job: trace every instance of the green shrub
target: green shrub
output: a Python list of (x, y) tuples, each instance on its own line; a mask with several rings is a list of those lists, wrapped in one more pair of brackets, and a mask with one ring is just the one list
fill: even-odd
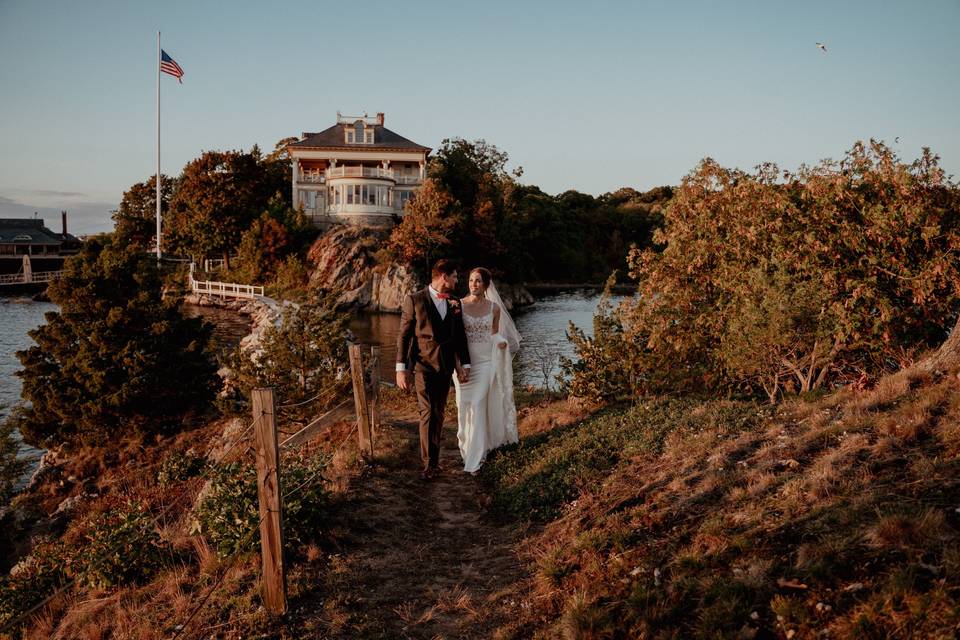
[(118, 585), (140, 582), (149, 577), (168, 562), (171, 553), (169, 544), (162, 540), (149, 513), (138, 505), (129, 504), (124, 508), (97, 515), (91, 524), (86, 543), (75, 559), (76, 566), (72, 568), (78, 581), (93, 587), (103, 589)]
[(203, 533), (217, 548), (219, 555), (226, 556), (245, 548), (251, 550), (255, 548), (252, 542), (254, 536), (248, 534), (258, 526), (259, 513), (255, 467), (239, 462), (213, 465), (211, 483), (208, 492), (196, 510), (195, 530)]
[(67, 579), (67, 550), (62, 543), (51, 541), (41, 541), (35, 545), (29, 564), (21, 571), (14, 576), (0, 576), (0, 626), (4, 626), (42, 601), (63, 584)]
[(163, 461), (157, 475), (157, 483), (163, 487), (187, 480), (200, 474), (206, 462), (205, 457), (197, 454), (192, 449), (185, 451), (175, 451), (168, 455)]
[[(210, 490), (197, 509), (195, 530), (204, 534), (216, 547), (219, 554), (225, 556), (244, 551), (255, 551), (259, 546), (259, 508), (256, 472), (252, 465), (237, 462), (214, 466)], [(281, 491), (283, 496), (283, 520), (285, 541), (288, 549), (295, 549), (315, 539), (323, 522), (327, 499), (322, 473), (328, 461), (320, 457), (309, 458), (291, 457), (281, 462)]]
[(612, 308), (609, 299), (611, 286), (616, 282), (614, 273), (608, 280), (606, 289), (593, 319), (593, 336), (587, 336), (585, 332), (570, 322), (566, 338), (573, 344), (576, 359), (560, 356), (560, 374), (557, 378), (564, 393), (592, 402), (603, 402), (625, 397), (633, 393), (639, 373), (636, 366), (637, 358), (632, 356), (635, 350), (634, 345), (624, 339), (623, 325), (617, 309)]

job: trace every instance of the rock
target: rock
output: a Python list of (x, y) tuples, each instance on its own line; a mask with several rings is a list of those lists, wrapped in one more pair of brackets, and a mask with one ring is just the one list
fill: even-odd
[(25, 557), (18, 562), (10, 569), (9, 574), (10, 577), (15, 577), (27, 571), (36, 563), (36, 559), (31, 555)]
[(51, 516), (52, 517), (67, 515), (74, 511), (83, 498), (85, 496), (79, 495), (67, 498), (61, 502)]
[[(338, 307), (380, 312), (399, 313), (405, 296), (422, 286), (412, 268), (405, 264), (392, 264), (386, 267), (377, 264), (376, 252), (389, 238), (389, 230), (356, 227), (338, 226), (317, 238), (309, 252), (308, 259), (315, 266), (310, 279), (310, 288), (336, 292)], [(535, 303), (532, 294), (520, 285), (504, 284), (497, 282), (497, 286), (506, 307), (509, 311)]]
[(57, 461), (61, 450), (57, 448), (46, 451), (42, 456), (36, 469), (31, 476), (25, 487), (23, 488), (22, 493), (27, 493), (36, 488), (42, 482), (54, 474), (59, 470), (60, 466)]
[(339, 307), (398, 313), (404, 296), (417, 288), (417, 281), (412, 271), (407, 265), (391, 265), (385, 268), (378, 266), (375, 253), (389, 238), (389, 230), (344, 226), (337, 226), (322, 235), (315, 241), (308, 254), (308, 259), (314, 267), (310, 280), (310, 288), (337, 292), (337, 303)]
[(516, 309), (534, 304), (535, 300), (532, 294), (525, 288), (521, 285), (514, 285), (503, 283), (497, 283), (497, 289), (502, 299), (507, 310), (512, 312)]

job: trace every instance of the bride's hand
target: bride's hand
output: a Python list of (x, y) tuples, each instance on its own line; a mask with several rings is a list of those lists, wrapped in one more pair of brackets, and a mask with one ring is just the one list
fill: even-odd
[(503, 341), (505, 342), (501, 342), (497, 345), (499, 349), (506, 349), (508, 345), (507, 342)]

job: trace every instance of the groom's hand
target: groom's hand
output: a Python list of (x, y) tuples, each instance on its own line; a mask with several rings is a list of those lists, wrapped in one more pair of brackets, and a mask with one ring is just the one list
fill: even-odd
[(408, 391), (410, 388), (409, 377), (409, 373), (406, 371), (396, 371), (396, 383), (399, 388), (404, 391)]
[(466, 384), (469, 380), (470, 372), (470, 368), (457, 368), (457, 373), (458, 381), (462, 384)]

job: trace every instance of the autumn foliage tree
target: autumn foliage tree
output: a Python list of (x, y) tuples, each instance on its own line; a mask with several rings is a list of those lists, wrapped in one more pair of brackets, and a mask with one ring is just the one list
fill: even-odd
[[(125, 191), (118, 209), (111, 215), (115, 225), (115, 242), (122, 245), (128, 245), (146, 251), (155, 243), (156, 229), (156, 177), (152, 176), (145, 181), (135, 184)], [(175, 188), (175, 180), (163, 174), (161, 181), (161, 216), (165, 221), (169, 208), (170, 200)]]
[(444, 140), (429, 164), (427, 182), (407, 209), (405, 216), (395, 230), (389, 248), (393, 258), (411, 263), (420, 270), (441, 254), (457, 257), (466, 268), (481, 265), (492, 269), (497, 276), (516, 281), (602, 282), (614, 270), (626, 271), (625, 256), (631, 245), (648, 246), (653, 229), (660, 223), (660, 208), (673, 194), (667, 187), (644, 194), (628, 189), (598, 197), (571, 191), (553, 197), (537, 187), (516, 182), (522, 170), (507, 171), (508, 154), (483, 140), (471, 141), (456, 138)]
[(395, 257), (416, 266), (425, 273), (429, 271), (431, 264), (453, 245), (452, 232), (461, 225), (459, 213), (453, 209), (454, 200), (451, 195), (432, 179), (427, 179), (414, 199), (406, 204), (403, 221), (394, 228), (390, 237), (390, 247)]
[(227, 152), (209, 151), (187, 164), (178, 180), (178, 184), (170, 204), (170, 214), (165, 239), (165, 249), (199, 258), (216, 255), (229, 261), (229, 254), (237, 248), (241, 236), (268, 206), (272, 197), (289, 198), (289, 164), (271, 156), (265, 159), (255, 146), (250, 152), (231, 151)]
[(773, 399), (785, 390), (808, 391), (899, 366), (944, 341), (956, 321), (960, 303), (960, 190), (948, 180), (929, 149), (914, 163), (904, 164), (885, 144), (856, 144), (840, 162), (829, 161), (788, 174), (767, 163), (751, 174), (722, 167), (708, 158), (683, 180), (667, 211), (665, 225), (654, 237), (659, 249), (634, 249), (629, 256), (633, 275), (639, 283), (638, 295), (623, 311), (623, 353), (629, 353), (650, 390), (676, 390), (737, 388), (763, 390)]

